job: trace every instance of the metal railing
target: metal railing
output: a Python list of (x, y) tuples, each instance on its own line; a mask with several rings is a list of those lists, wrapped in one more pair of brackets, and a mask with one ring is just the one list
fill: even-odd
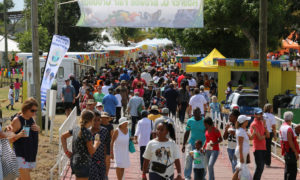
[[(50, 173), (50, 179), (53, 180), (54, 176), (54, 172), (58, 167), (58, 178), (62, 176), (69, 162), (69, 160), (67, 156), (65, 154), (62, 148), (62, 145), (60, 139), (59, 140), (59, 149), (57, 157), (57, 160), (54, 166), (51, 168)], [(59, 130), (59, 138), (60, 138), (62, 134), (78, 125), (77, 114), (77, 109), (75, 106), (74, 108), (68, 117), (60, 127)], [(72, 137), (71, 137), (67, 139), (67, 145), (68, 149), (72, 149)]]

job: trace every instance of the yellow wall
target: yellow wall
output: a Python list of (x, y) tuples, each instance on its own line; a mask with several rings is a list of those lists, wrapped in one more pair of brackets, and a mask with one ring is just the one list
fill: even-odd
[(281, 93), (285, 94), (286, 90), (293, 90), (292, 94), (296, 94), (296, 72), (294, 71), (283, 71), (282, 74), (281, 89)]
[[(269, 63), (268, 65), (269, 79), (269, 85), (267, 91), (267, 98), (270, 103), (272, 103), (272, 100), (275, 95), (283, 93), (288, 89), (295, 90), (296, 86), (296, 72), (290, 71), (281, 71), (281, 68), (276, 67), (272, 67)], [(218, 100), (221, 101), (226, 100), (225, 91), (227, 87), (227, 83), (231, 80), (231, 71), (257, 71), (260, 69), (257, 67), (253, 67), (252, 62), (245, 62), (245, 66), (219, 66), (218, 69)]]

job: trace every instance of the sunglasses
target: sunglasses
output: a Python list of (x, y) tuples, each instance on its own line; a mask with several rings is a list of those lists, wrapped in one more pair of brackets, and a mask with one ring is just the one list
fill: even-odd
[(38, 111), (36, 109), (32, 109), (31, 108), (30, 112), (34, 113)]

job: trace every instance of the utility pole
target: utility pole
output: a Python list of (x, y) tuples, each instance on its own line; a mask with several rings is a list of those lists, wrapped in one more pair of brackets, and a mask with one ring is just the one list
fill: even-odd
[(259, 24), (259, 54), (260, 64), (259, 83), (259, 106), (262, 107), (267, 103), (267, 89), (268, 85), (267, 74), (267, 19), (268, 15), (267, 14), (268, 4), (268, 0), (260, 0), (260, 5)]
[(8, 30), (7, 25), (7, 4), (6, 0), (3, 1), (4, 9), (4, 27), (5, 31), (4, 36), (5, 40), (4, 38), (5, 44), (5, 50), (4, 57), (2, 61), (2, 67), (3, 65), (8, 69), (8, 73), (10, 71), (9, 67), (8, 52), (8, 41), (7, 43), (8, 39), (7, 41), (8, 36), (7, 38), (8, 35), (7, 28)]
[(55, 8), (55, 15), (54, 13), (55, 19), (55, 34), (58, 34), (58, 5), (57, 0), (55, 0), (55, 4), (54, 2)]
[(38, 5), (37, 0), (31, 0), (31, 18), (32, 38), (32, 44), (33, 64), (33, 73), (35, 88), (35, 93), (34, 97), (37, 101), (39, 105), (36, 121), (39, 126), (42, 127), (42, 122), (41, 107), (40, 80), (40, 69), (39, 50), (39, 45), (38, 26)]

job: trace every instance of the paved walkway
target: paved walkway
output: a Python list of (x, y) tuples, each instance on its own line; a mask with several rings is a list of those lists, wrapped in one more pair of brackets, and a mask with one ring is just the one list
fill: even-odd
[[(231, 165), (228, 158), (226, 148), (224, 147), (221, 151), (214, 168), (215, 174), (215, 179), (218, 180), (231, 180), (232, 178), (232, 174)], [(284, 164), (276, 158), (272, 157), (272, 163), (271, 168), (265, 168), (263, 173), (262, 180), (283, 180), (284, 178)], [(140, 180), (142, 174), (140, 170), (139, 155), (139, 150), (140, 149), (136, 148), (137, 152), (130, 155), (131, 167), (125, 170), (125, 176), (124, 180)], [(117, 180), (116, 174), (115, 172), (114, 163), (112, 162), (109, 174), (109, 180)], [(65, 174), (67, 175), (61, 179), (68, 180), (75, 180), (75, 176), (71, 177), (71, 172), (70, 168), (68, 168)], [(249, 166), (252, 175), (253, 175), (255, 168), (255, 164), (253, 154), (251, 154), (251, 163)], [(300, 180), (300, 173), (298, 173), (297, 180)], [(183, 167), (184, 163), (181, 163), (182, 167)]]

